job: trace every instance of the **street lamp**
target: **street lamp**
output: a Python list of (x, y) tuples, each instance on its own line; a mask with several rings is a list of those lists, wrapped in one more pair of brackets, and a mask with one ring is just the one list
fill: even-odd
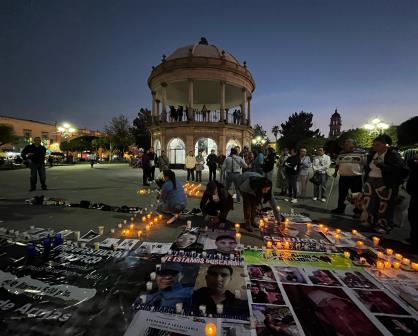
[(70, 137), (76, 130), (68, 123), (63, 123), (61, 127), (60, 125), (57, 129), (60, 134), (66, 139)]
[(256, 137), (252, 139), (252, 144), (255, 145), (263, 145), (265, 144), (267, 140), (262, 137), (262, 136), (259, 135), (257, 136)]
[(371, 133), (373, 133), (382, 134), (384, 130), (386, 130), (390, 127), (389, 125), (378, 118), (375, 118), (368, 123), (363, 126), (363, 127)]

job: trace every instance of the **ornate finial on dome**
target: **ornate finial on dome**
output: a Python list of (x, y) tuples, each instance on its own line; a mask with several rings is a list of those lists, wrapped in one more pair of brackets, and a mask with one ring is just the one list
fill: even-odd
[(247, 62), (245, 60), (243, 63), (244, 68), (248, 67), (247, 66)]
[(199, 44), (204, 45), (208, 45), (208, 42), (206, 38), (205, 37), (201, 37), (200, 42), (199, 40)]
[(164, 53), (162, 56), (162, 62), (165, 62), (166, 60), (166, 56)]

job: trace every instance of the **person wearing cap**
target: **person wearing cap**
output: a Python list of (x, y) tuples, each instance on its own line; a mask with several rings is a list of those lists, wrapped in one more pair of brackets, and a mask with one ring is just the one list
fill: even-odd
[(153, 307), (176, 308), (176, 303), (182, 303), (184, 308), (190, 307), (190, 300), (192, 293), (192, 287), (185, 287), (181, 282), (183, 277), (181, 264), (173, 263), (164, 263), (156, 273), (155, 283), (157, 287), (157, 291), (147, 296), (146, 304)]
[(234, 254), (237, 246), (237, 242), (235, 237), (231, 235), (221, 235), (217, 236), (215, 241), (216, 249), (210, 249), (205, 251), (209, 254), (215, 254), (220, 253), (224, 255), (227, 255)]
[(206, 287), (203, 287), (193, 292), (192, 299), (192, 307), (194, 311), (199, 311), (199, 306), (206, 305), (206, 314), (217, 314), (217, 304), (223, 304), (223, 314), (230, 315), (248, 315), (248, 306), (244, 301), (237, 299), (233, 293), (227, 289), (232, 279), (233, 271), (232, 267), (224, 265), (209, 265), (205, 278), (206, 282)]

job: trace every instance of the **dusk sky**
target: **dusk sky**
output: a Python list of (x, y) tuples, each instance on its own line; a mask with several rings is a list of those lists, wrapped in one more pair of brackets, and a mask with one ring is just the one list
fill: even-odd
[(124, 114), (132, 121), (140, 107), (150, 107), (151, 100), (147, 80), (152, 67), (160, 62), (162, 53), (168, 55), (179, 47), (198, 42), (202, 35), (210, 42), (232, 53), (241, 63), (245, 60), (256, 82), (256, 90), (253, 95), (253, 123), (261, 123), (267, 131), (286, 120), (291, 113), (302, 110), (314, 113), (314, 123), (327, 135), (330, 116), (337, 107), (343, 118), (343, 129), (361, 126), (375, 116), (395, 125), (418, 114), (418, 1), (393, 0), (299, 1), (218, 1), (210, 0), (143, 1), (72, 0), (68, 1), (0, 0), (0, 114), (49, 122), (70, 122), (77, 127), (100, 129), (114, 116)]

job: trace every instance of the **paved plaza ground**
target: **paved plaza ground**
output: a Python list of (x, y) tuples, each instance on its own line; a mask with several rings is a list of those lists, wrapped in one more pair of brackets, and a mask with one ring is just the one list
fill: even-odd
[[(105, 233), (114, 228), (122, 220), (131, 218), (131, 214), (57, 206), (33, 206), (25, 204), (25, 200), (36, 195), (44, 195), (48, 197), (60, 197), (71, 203), (77, 203), (83, 200), (117, 206), (125, 205), (130, 206), (148, 207), (155, 202), (155, 193), (138, 196), (137, 191), (142, 180), (142, 170), (130, 168), (127, 164), (98, 164), (91, 168), (86, 163), (72, 166), (59, 166), (47, 169), (47, 191), (38, 190), (34, 192), (29, 192), (29, 169), (24, 169), (5, 171), (0, 171), (0, 226), (11, 228), (21, 231), (28, 229), (31, 225), (58, 230), (66, 229), (79, 230), (82, 234), (91, 229), (96, 230), (99, 225), (105, 226)], [(302, 200), (296, 205), (291, 204), (295, 211), (308, 214), (312, 219), (326, 224), (332, 227), (338, 227), (345, 230), (357, 229), (369, 235), (350, 215), (352, 207), (347, 207), (346, 216), (332, 216), (326, 208), (325, 203), (314, 201), (310, 198)], [(418, 252), (412, 247), (402, 244), (402, 240), (408, 237), (409, 227), (405, 225), (401, 228), (395, 228), (387, 238), (382, 239), (382, 243), (404, 253), (408, 252), (414, 254)], [(180, 230), (178, 226), (174, 225), (154, 232), (151, 238), (156, 241), (167, 242), (173, 241)], [(242, 204), (235, 204), (235, 208), (228, 217), (233, 222), (243, 223)], [(328, 205), (329, 210), (335, 208), (337, 200), (337, 180)], [(244, 244), (260, 244), (261, 240), (244, 235), (242, 240)], [(284, 211), (290, 211), (290, 203), (283, 201), (283, 197), (277, 197), (280, 205)], [(199, 199), (189, 199), (188, 208), (199, 207)], [(175, 170), (177, 176), (183, 181), (185, 180), (185, 170)], [(203, 174), (203, 180), (207, 182), (208, 174), (206, 170)], [(311, 186), (309, 186), (308, 195), (312, 194)]]

